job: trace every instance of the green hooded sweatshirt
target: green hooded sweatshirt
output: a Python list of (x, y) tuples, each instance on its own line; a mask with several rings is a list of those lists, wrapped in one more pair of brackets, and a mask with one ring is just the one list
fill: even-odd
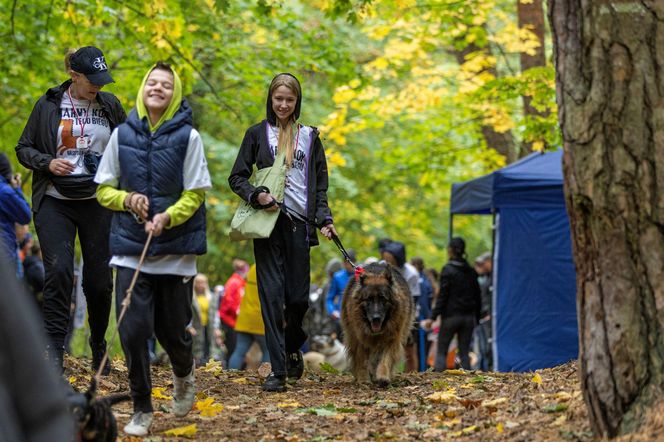
[[(156, 66), (156, 65), (147, 71), (139, 88), (136, 103), (136, 107), (137, 113), (140, 119), (147, 118), (149, 126), (149, 130), (154, 133), (161, 125), (172, 118), (180, 107), (182, 99), (182, 86), (181, 81), (177, 73), (173, 69), (174, 85), (174, 89), (172, 98), (166, 110), (154, 126), (150, 121), (148, 111), (143, 100), (143, 92), (149, 76)], [(171, 228), (185, 223), (196, 211), (204, 201), (205, 197), (205, 191), (201, 189), (185, 190), (179, 199), (165, 211), (170, 217), (170, 224), (165, 228)], [(109, 185), (102, 184), (98, 186), (97, 193), (97, 199), (101, 205), (115, 211), (123, 211), (127, 210), (124, 204), (129, 192), (121, 190)]]

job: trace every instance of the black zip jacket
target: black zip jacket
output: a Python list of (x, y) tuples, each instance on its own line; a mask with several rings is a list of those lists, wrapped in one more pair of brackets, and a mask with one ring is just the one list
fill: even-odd
[[(52, 175), (49, 169), (50, 162), (57, 157), (57, 133), (61, 118), (61, 102), (64, 94), (71, 84), (71, 79), (60, 85), (50, 89), (38, 100), (33, 109), (15, 149), (20, 163), (25, 167), (34, 171), (32, 183), (32, 210), (37, 213)], [(126, 119), (126, 114), (119, 101), (113, 94), (105, 92), (98, 92), (96, 98), (109, 122), (111, 131)]]
[[(252, 174), (254, 165), (259, 169), (272, 166), (274, 162), (267, 137), (267, 119), (249, 128), (246, 132), (235, 162), (228, 180), (232, 190), (244, 200), (250, 203), (255, 203), (255, 199), (259, 190), (248, 181)], [(327, 167), (324, 150), (317, 129), (313, 128), (311, 149), (307, 175), (308, 179), (307, 211), (305, 215), (321, 227), (333, 222), (327, 199), (328, 179)], [(309, 243), (311, 247), (319, 244), (316, 231), (307, 227), (309, 235)]]
[(443, 319), (454, 316), (474, 316), (475, 320), (479, 322), (481, 305), (481, 292), (478, 281), (478, 276), (475, 270), (463, 259), (451, 259), (442, 269), (440, 277), (440, 294), (436, 301), (435, 307), (432, 312), (431, 318), (435, 320), (438, 315), (442, 315)]

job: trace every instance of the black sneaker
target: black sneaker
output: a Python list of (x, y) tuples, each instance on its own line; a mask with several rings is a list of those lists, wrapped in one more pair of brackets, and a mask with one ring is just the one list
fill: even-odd
[(64, 346), (58, 346), (50, 344), (45, 347), (45, 357), (49, 364), (54, 370), (58, 375), (62, 375), (64, 371), (63, 359), (64, 357)]
[(287, 354), (286, 359), (287, 377), (289, 381), (294, 381), (298, 380), (302, 377), (304, 370), (304, 364), (302, 352), (298, 350), (298, 352)]
[(262, 391), (275, 392), (282, 392), (286, 391), (286, 380), (284, 376), (277, 376), (273, 374), (275, 373), (270, 373), (270, 374), (265, 381), (262, 386)]
[[(106, 341), (102, 341), (101, 343), (94, 343), (91, 341), (89, 342), (92, 353), (92, 370), (96, 373), (99, 368), (107, 347)], [(108, 358), (100, 374), (107, 377), (110, 373), (110, 362)]]

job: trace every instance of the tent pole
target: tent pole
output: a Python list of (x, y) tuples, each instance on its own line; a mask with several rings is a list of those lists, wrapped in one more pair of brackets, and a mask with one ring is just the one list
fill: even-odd
[(449, 243), (453, 237), (453, 223), (454, 217), (453, 219), (454, 214), (451, 212), (450, 211), (449, 217), (449, 221), (448, 240), (448, 245)]

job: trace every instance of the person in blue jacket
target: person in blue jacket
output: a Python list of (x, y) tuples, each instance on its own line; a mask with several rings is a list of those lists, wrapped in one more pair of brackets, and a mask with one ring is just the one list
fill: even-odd
[[(340, 324), (340, 320), (341, 304), (343, 293), (349, 281), (354, 274), (354, 270), (352, 266), (348, 261), (344, 261), (344, 268), (334, 273), (330, 283), (330, 286), (326, 298), (326, 306), (328, 314), (335, 322), (335, 326), (337, 330), (337, 334), (340, 334), (341, 329)], [(351, 249), (347, 251), (351, 260), (355, 263), (356, 257), (355, 252)]]
[(3, 254), (9, 258), (16, 266), (17, 276), (21, 276), (18, 254), (15, 224), (28, 224), (31, 219), (31, 210), (21, 191), (21, 182), (20, 175), (14, 175), (8, 158), (5, 153), (0, 153), (0, 232)]

